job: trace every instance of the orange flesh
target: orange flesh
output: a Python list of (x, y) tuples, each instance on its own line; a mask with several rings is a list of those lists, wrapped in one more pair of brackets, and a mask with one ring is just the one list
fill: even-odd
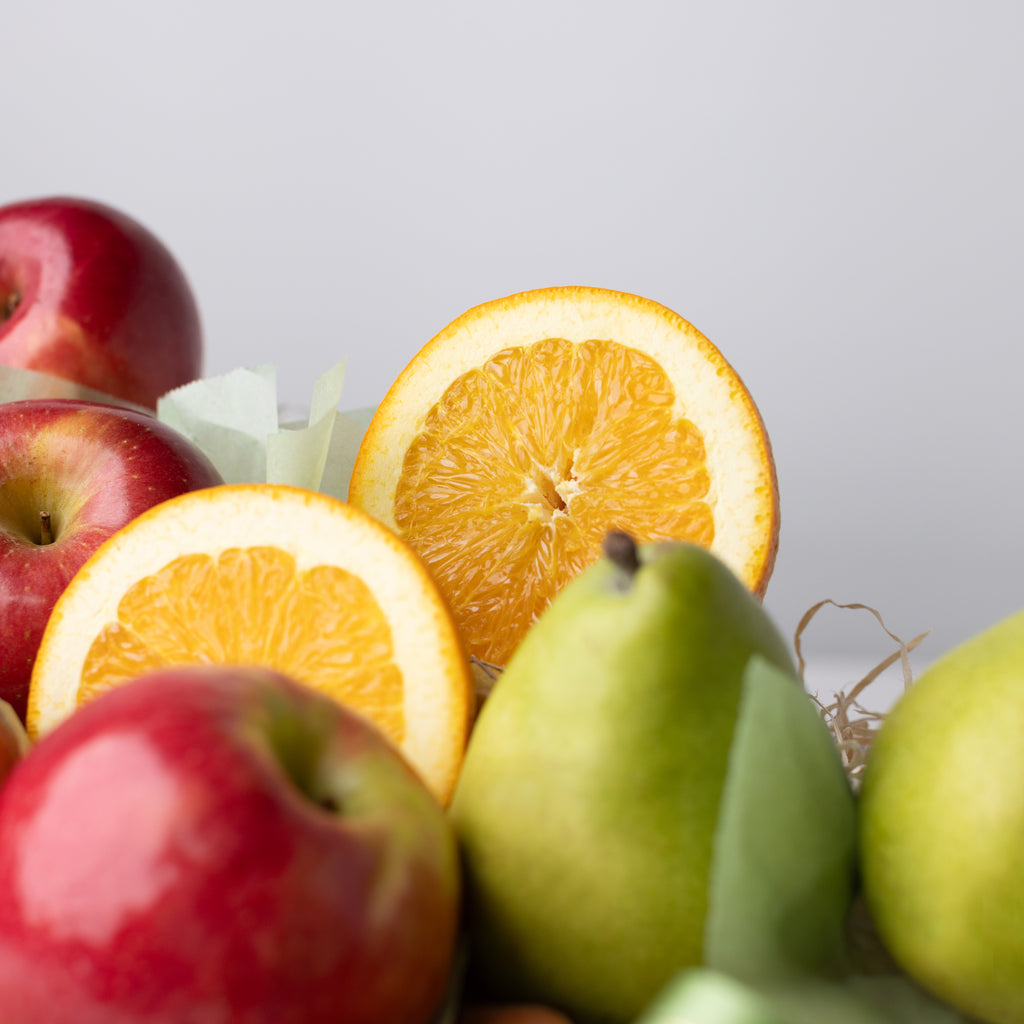
[(405, 735), (402, 677), (392, 658), (391, 631), (372, 594), (361, 579), (337, 567), (322, 565), (300, 572), (289, 554), (273, 547), (227, 550), (216, 558), (203, 554), (181, 556), (157, 573), (139, 580), (120, 600), (117, 620), (100, 631), (86, 658), (79, 693), (80, 702), (149, 670), (189, 664), (256, 664), (275, 668), (369, 715), (397, 744)]
[[(447, 597), (471, 655), (503, 666), (527, 629), (565, 584), (598, 557), (602, 538), (611, 527), (628, 530), (637, 540), (686, 539), (710, 548), (714, 533), (703, 437), (690, 421), (672, 416), (675, 392), (666, 372), (649, 356), (611, 341), (592, 340), (578, 346), (562, 339), (549, 339), (504, 351), (450, 384), (406, 454), (395, 500), (394, 516), (399, 532), (421, 555)], [(509, 601), (509, 593), (523, 593), (523, 600)]]

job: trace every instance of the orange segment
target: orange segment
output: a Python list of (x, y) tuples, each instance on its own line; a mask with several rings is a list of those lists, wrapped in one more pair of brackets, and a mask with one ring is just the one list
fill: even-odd
[(157, 506), (105, 543), (73, 580), (57, 605), (41, 645), (30, 690), (28, 725), (34, 735), (48, 730), (81, 703), (146, 671), (188, 664), (257, 664), (277, 669), (363, 712), (401, 748), (444, 802), (451, 793), (466, 740), (473, 699), (467, 662), (447, 607), (416, 555), (392, 534), (357, 509), (323, 495), (269, 484), (216, 488)]
[[(136, 582), (119, 602), (116, 620), (103, 628), (90, 646), (83, 667), (79, 696), (82, 701), (146, 671), (184, 664), (260, 664), (302, 679), (318, 679), (318, 689), (370, 716), (398, 744), (405, 736), (402, 680), (392, 659), (393, 650), (388, 622), (364, 581), (336, 566), (321, 565), (299, 573), (292, 557), (277, 548), (229, 549), (216, 558), (206, 555), (182, 555), (157, 572)], [(237, 629), (239, 618), (248, 628)]]
[(777, 483), (767, 435), (748, 391), (715, 347), (680, 316), (646, 299), (598, 289), (562, 288), (525, 293), (472, 309), (439, 334), (410, 363), (379, 407), (357, 458), (348, 498), (397, 531), (422, 557), (448, 599), (471, 654), (504, 665), (529, 626), (566, 582), (598, 557), (603, 536), (611, 527), (627, 530), (640, 540), (686, 539), (716, 551), (756, 593), (763, 593), (772, 570), (778, 535)]
[[(500, 351), (481, 369), (463, 374), (446, 389), (407, 452), (395, 496), (394, 520), (401, 535), (419, 551), (452, 601), (459, 625), (470, 638), (471, 652), (504, 665), (517, 639), (558, 590), (596, 557), (609, 524), (627, 523), (639, 541), (678, 536), (710, 546), (714, 533), (702, 436), (689, 421), (673, 418), (674, 388), (664, 371), (649, 357), (633, 349), (605, 341), (588, 341), (577, 347), (562, 339), (546, 339), (528, 346)], [(510, 589), (522, 577), (530, 580), (533, 601), (509, 602)], [(558, 402), (537, 402), (542, 395), (558, 396)], [(651, 488), (657, 489), (659, 501), (650, 501)]]

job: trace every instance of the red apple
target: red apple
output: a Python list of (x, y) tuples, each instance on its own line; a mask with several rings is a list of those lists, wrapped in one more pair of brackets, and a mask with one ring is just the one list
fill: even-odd
[(71, 577), (104, 540), (149, 507), (178, 494), (224, 482), (216, 469), (195, 444), (147, 413), (90, 402), (54, 399), (0, 403), (0, 690), (0, 695), (24, 718), (31, 671), (47, 618)]
[(459, 916), (459, 865), (454, 836), (443, 810), (398, 752), (368, 721), (350, 709), (267, 669), (195, 666), (161, 671), (108, 691), (83, 707), (36, 744), (0, 789), (0, 987), (3, 1024), (283, 1024), (427, 1024), (439, 1010), (454, 957)]
[(146, 228), (117, 210), (84, 199), (58, 197), (19, 202), (0, 208), (0, 364), (44, 372), (152, 409), (161, 395), (200, 376), (202, 365), (202, 331), (196, 301), (180, 266), (162, 242)]

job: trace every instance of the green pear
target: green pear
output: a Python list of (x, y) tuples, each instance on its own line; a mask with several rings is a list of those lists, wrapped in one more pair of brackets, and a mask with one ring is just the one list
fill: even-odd
[(956, 647), (926, 669), (889, 712), (869, 752), (860, 798), (860, 850), (865, 898), (880, 935), (895, 960), (918, 984), (967, 1013), (996, 1024), (1024, 1023), (1024, 645), (1024, 614), (1022, 610)]
[(788, 647), (761, 605), (722, 562), (696, 545), (675, 542), (637, 547), (623, 534), (611, 534), (604, 557), (568, 584), (527, 634), (482, 709), (471, 738), (451, 809), (466, 867), (471, 984), (497, 998), (543, 1002), (560, 1007), (575, 1021), (632, 1021), (680, 968), (702, 963), (714, 840), (746, 667), (755, 655), (798, 688)]

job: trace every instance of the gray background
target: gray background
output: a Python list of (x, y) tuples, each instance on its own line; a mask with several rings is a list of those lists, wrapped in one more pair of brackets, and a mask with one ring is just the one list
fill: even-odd
[[(318, 375), (343, 354), (349, 357), (345, 407), (373, 405), (420, 345), (469, 306), (523, 289), (556, 284), (589, 284), (636, 292), (669, 305), (714, 340), (751, 388), (773, 439), (782, 496), (782, 544), (766, 606), (790, 636), (805, 608), (822, 598), (870, 603), (903, 638), (932, 629), (914, 661), (919, 666), (1024, 603), (1021, 593), (1020, 348), (1024, 158), (1022, 138), (1024, 6), (1016, 2), (585, 2), (315, 4), (34, 0), (5, 6), (1, 68), (0, 201), (61, 192), (100, 198), (133, 214), (162, 236), (186, 267), (204, 312), (209, 374), (269, 362), (277, 364), (282, 397), (302, 405)], [(884, 656), (893, 645), (869, 616), (829, 611), (805, 634), (808, 658), (839, 663)]]

